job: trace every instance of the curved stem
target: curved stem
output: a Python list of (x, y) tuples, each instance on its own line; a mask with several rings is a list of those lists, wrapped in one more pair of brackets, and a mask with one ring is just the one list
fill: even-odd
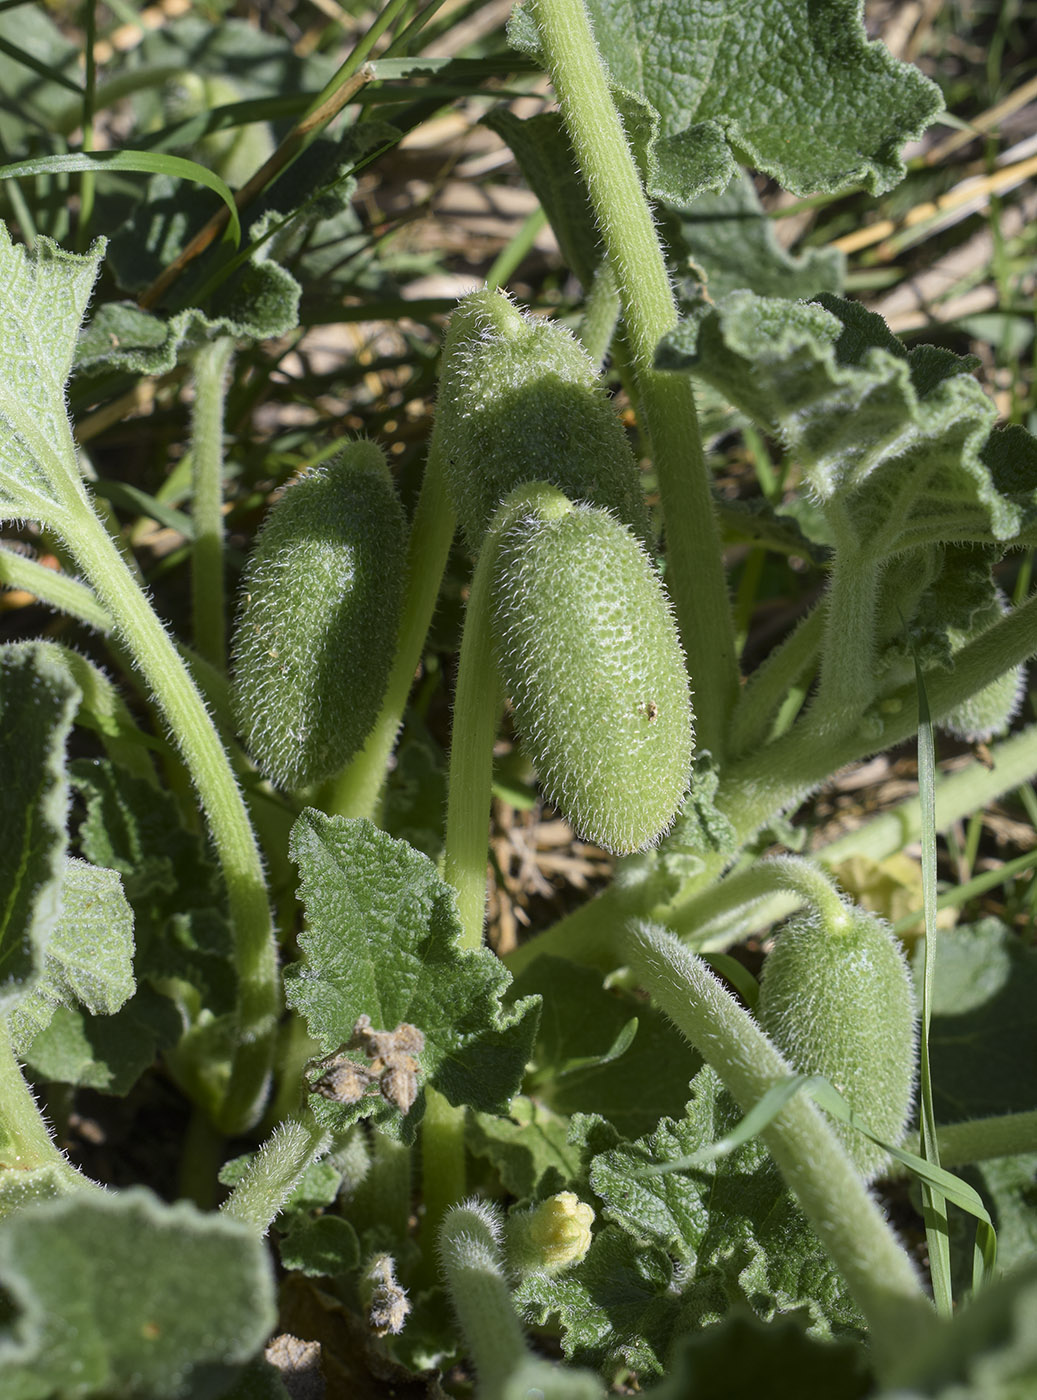
[(65, 1188), (100, 1188), (80, 1173), (69, 1163), (53, 1141), (33, 1096), (20, 1070), (11, 1045), (5, 1016), (0, 1016), (0, 1171), (28, 1172), (45, 1167), (55, 1168)]
[(299, 1117), (284, 1122), (276, 1127), (249, 1164), (246, 1173), (221, 1208), (223, 1213), (250, 1225), (260, 1233), (265, 1234), (307, 1169), (327, 1148), (330, 1142), (330, 1135), (317, 1124), (308, 1110), (303, 1110)]
[[(845, 1278), (850, 1292), (868, 1322), (876, 1367), (880, 1378), (889, 1374), (906, 1351), (917, 1347), (920, 1335), (938, 1324), (913, 1265), (821, 1113), (804, 1095), (794, 1097), (760, 1134), (818, 1236)], [(628, 936), (629, 962), (646, 988), (668, 1016), (705, 1057), (744, 1112), (749, 1112), (771, 1088), (794, 1073), (777, 1050), (703, 963), (670, 934), (647, 925), (633, 926)]]
[(717, 951), (712, 926), (721, 923), (725, 930), (725, 943), (738, 941), (746, 933), (737, 916), (782, 891), (792, 897), (784, 903), (784, 912), (805, 904), (818, 910), (830, 930), (840, 929), (848, 923), (846, 905), (829, 877), (815, 863), (799, 857), (789, 856), (759, 861), (725, 879), (684, 903), (666, 919), (667, 927), (683, 938), (693, 934), (693, 942), (700, 947), (709, 938), (711, 951)]
[(654, 358), (659, 340), (677, 324), (677, 313), (661, 247), (593, 36), (583, 0), (530, 0), (555, 90), (577, 159), (586, 180), (609, 262), (617, 281), (658, 478), (667, 538), (667, 577), (695, 691), (696, 721), (700, 744), (719, 758), (726, 723), (737, 689), (735, 638), (720, 543), (690, 378), (655, 371)]
[(218, 1125), (229, 1134), (245, 1130), (257, 1117), (266, 1089), (281, 1003), (276, 949), (261, 860), (243, 799), (210, 715), (173, 642), (134, 579), (117, 546), (86, 504), (76, 483), (66, 488), (76, 492), (76, 503), (68, 502), (76, 524), (66, 542), (146, 679), (189, 768), (207, 818), (226, 883), (231, 916), (238, 987), (238, 1044), (225, 1097), (217, 1112)]
[(101, 633), (110, 632), (112, 621), (87, 585), (66, 573), (54, 570), (36, 561), (17, 554), (5, 545), (0, 543), (0, 584), (32, 594), (42, 603), (59, 611), (66, 613)]
[(442, 1272), (478, 1376), (479, 1396), (503, 1396), (510, 1377), (528, 1356), (523, 1330), (511, 1298), (500, 1242), (501, 1226), (492, 1206), (473, 1202), (453, 1208), (444, 1220), (438, 1236)]
[(330, 815), (374, 818), (387, 769), (428, 632), (457, 523), (443, 478), (438, 437), (434, 433), (426, 469), (409, 536), (406, 586), (396, 653), (379, 716), (361, 751), (338, 777), (320, 794), (319, 804)]

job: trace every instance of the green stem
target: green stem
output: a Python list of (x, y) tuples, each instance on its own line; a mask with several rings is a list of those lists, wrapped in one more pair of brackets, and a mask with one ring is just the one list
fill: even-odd
[(452, 1105), (437, 1091), (429, 1085), (426, 1089), (426, 1109), (421, 1126), (421, 1155), (423, 1216), (421, 1229), (423, 1266), (426, 1284), (432, 1284), (436, 1243), (440, 1225), (447, 1211), (464, 1197), (466, 1186), (465, 1155), (465, 1111)]
[(728, 752), (735, 759), (762, 746), (767, 740), (778, 712), (790, 690), (803, 679), (815, 664), (821, 645), (825, 624), (825, 608), (816, 606), (750, 676), (739, 696), (732, 717), (728, 740)]
[[(96, 25), (96, 0), (84, 0), (84, 50), (85, 68), (81, 117), (82, 131), (82, 152), (89, 152), (94, 150), (94, 119), (96, 99), (96, 61), (95, 57)], [(80, 205), (76, 236), (76, 249), (81, 252), (86, 248), (89, 238), (89, 229), (93, 214), (96, 186), (96, 174), (87, 170), (80, 175)]]
[(17, 554), (12, 549), (0, 544), (0, 584), (29, 592), (47, 606), (73, 617), (103, 634), (108, 633), (112, 627), (112, 621), (87, 585), (63, 572), (48, 568), (36, 561)]
[(585, 177), (608, 259), (617, 281), (658, 478), (667, 539), (667, 577), (694, 686), (697, 727), (701, 746), (719, 756), (727, 720), (738, 688), (735, 641), (720, 542), (690, 378), (654, 370), (657, 343), (677, 324), (677, 313), (661, 247), (593, 36), (583, 0), (530, 0), (553, 84), (579, 165)]
[(426, 469), (409, 536), (406, 585), (396, 653), (379, 716), (362, 749), (338, 778), (321, 794), (319, 805), (330, 815), (373, 818), (415, 674), (422, 655), (456, 525), (455, 517), (443, 477), (438, 437), (434, 433)]
[(202, 658), (222, 671), (226, 668), (225, 588), (224, 577), (223, 448), (225, 398), (234, 343), (226, 337), (208, 343), (196, 352), (194, 359), (195, 398), (192, 419), (193, 516), (195, 531), (192, 571), (192, 605), (194, 645)]
[(219, 1169), (223, 1161), (224, 1137), (214, 1126), (208, 1114), (196, 1103), (192, 1109), (182, 1149), (178, 1179), (178, 1193), (180, 1198), (187, 1199), (203, 1210), (213, 1210), (217, 1194)]
[(20, 1070), (11, 1045), (5, 1016), (0, 1016), (0, 1170), (26, 1172), (48, 1167), (56, 1171), (63, 1187), (70, 1189), (93, 1188), (94, 1184), (72, 1167), (53, 1141), (31, 1092)]
[(408, 1238), (412, 1195), (412, 1150), (403, 1143), (375, 1129), (371, 1140), (372, 1156), (368, 1197), (373, 1221), (389, 1230), (393, 1239), (401, 1242)]
[(511, 1298), (500, 1245), (501, 1226), (491, 1206), (474, 1203), (453, 1208), (444, 1220), (438, 1238), (442, 1271), (478, 1377), (478, 1395), (502, 1395), (509, 1379), (528, 1357), (523, 1330)]
[(493, 631), (493, 600), (494, 580), (501, 537), (515, 519), (533, 513), (551, 519), (572, 510), (564, 494), (548, 484), (537, 481), (515, 489), (499, 507), (484, 537), (471, 586), (460, 653), (452, 730), (443, 875), (457, 892), (462, 931), (461, 947), (478, 948), (482, 943), (485, 910), (488, 834), (493, 750), (501, 709), (501, 687), (496, 660)]
[(246, 1173), (221, 1208), (224, 1214), (249, 1224), (261, 1234), (265, 1234), (307, 1169), (328, 1147), (330, 1139), (326, 1131), (318, 1126), (307, 1109), (299, 1117), (280, 1124), (263, 1144), (248, 1166)]
[(831, 723), (841, 722), (847, 717), (861, 714), (875, 694), (875, 636), (876, 604), (881, 568), (875, 561), (861, 560), (849, 548), (837, 549), (825, 604), (825, 622), (820, 683), (814, 709)]
[[(910, 738), (917, 730), (917, 696), (913, 681), (882, 700), (882, 731), (863, 735), (859, 723), (847, 722), (833, 732), (831, 722), (817, 703), (786, 736), (730, 767), (717, 805), (731, 821), (743, 842), (775, 815), (796, 804), (839, 768)], [(1037, 650), (1037, 594), (956, 653), (954, 667), (951, 671), (932, 670), (925, 677), (931, 711), (935, 721), (1006, 670), (1029, 659)]]
[[(461, 926), (460, 947), (477, 950), (482, 944), (485, 909), (488, 835), (493, 749), (501, 708), (500, 685), (494, 649), (492, 621), (492, 594), (500, 539), (512, 521), (535, 510), (549, 519), (571, 510), (570, 501), (556, 488), (540, 481), (516, 488), (498, 509), (483, 540), (470, 592), (459, 661), (452, 731), (443, 875), (457, 892)], [(453, 1107), (432, 1090), (423, 1125), (423, 1174), (426, 1210), (426, 1230), (432, 1239), (445, 1208), (459, 1199), (464, 1189), (464, 1110)]]
[(65, 541), (121, 634), (148, 683), (189, 768), (204, 808), (227, 886), (234, 941), (234, 956), (238, 982), (238, 1044), (225, 1097), (217, 1112), (218, 1125), (228, 1134), (243, 1131), (256, 1119), (265, 1093), (280, 1006), (277, 955), (261, 861), (243, 799), (208, 711), (170, 637), (133, 578), (115, 542), (91, 510), (78, 481), (63, 476), (55, 481), (73, 525)]
[(667, 927), (683, 938), (690, 938), (696, 947), (716, 951), (742, 939), (746, 934), (745, 919), (765, 900), (769, 905), (775, 895), (783, 893), (790, 897), (783, 901), (783, 913), (806, 904), (821, 912), (827, 928), (834, 931), (848, 924), (846, 905), (828, 876), (813, 862), (794, 856), (761, 860), (730, 876), (688, 900), (666, 918)]
[[(802, 1094), (793, 1098), (760, 1134), (815, 1231), (845, 1279), (850, 1292), (868, 1322), (877, 1374), (881, 1380), (937, 1321), (913, 1265), (817, 1107)], [(667, 1015), (705, 1057), (744, 1112), (749, 1112), (770, 1089), (793, 1073), (781, 1055), (703, 963), (670, 934), (648, 925), (632, 926), (628, 944), (630, 966)]]
[[(1037, 1153), (1037, 1110), (1018, 1113), (994, 1116), (951, 1124), (938, 1125), (936, 1134), (941, 1165), (947, 1169), (1003, 1157)], [(916, 1134), (903, 1145), (907, 1151), (918, 1154), (921, 1147)], [(889, 1173), (892, 1177), (907, 1175), (908, 1169), (894, 1162)]]

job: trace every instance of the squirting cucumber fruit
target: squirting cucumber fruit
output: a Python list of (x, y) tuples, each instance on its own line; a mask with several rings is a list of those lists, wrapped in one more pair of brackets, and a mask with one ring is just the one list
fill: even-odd
[[(762, 1027), (798, 1072), (823, 1075), (840, 1091), (862, 1122), (884, 1141), (895, 1146), (903, 1140), (913, 1103), (916, 1057), (914, 998), (906, 959), (889, 926), (871, 912), (848, 906), (843, 920), (836, 926), (816, 912), (793, 918), (786, 925), (764, 963), (757, 1014)], [(848, 1125), (836, 1122), (832, 1125), (863, 1176), (870, 1181), (888, 1165), (888, 1153)]]
[(362, 745), (377, 716), (394, 655), (405, 568), (405, 522), (381, 450), (364, 440), (351, 442), (340, 455), (290, 484), (268, 514), (246, 567), (233, 642), (234, 704), (240, 732), (257, 767), (279, 788), (294, 790), (333, 777)]
[(476, 554), (495, 510), (512, 491), (526, 482), (545, 481), (569, 497), (609, 508), (645, 542), (650, 538), (650, 525), (635, 459), (594, 367), (583, 348), (563, 326), (521, 313), (501, 292), (483, 289), (461, 300), (452, 317), (444, 345), (436, 424), (449, 489), (468, 547)]
[(500, 532), (493, 590), (494, 619), (501, 671), (513, 703), (517, 729), (535, 765), (545, 793), (583, 837), (617, 854), (645, 849), (666, 832), (687, 792), (693, 745), (693, 721), (687, 674), (671, 609), (649, 557), (632, 532), (604, 509), (567, 501), (554, 509), (523, 514)]

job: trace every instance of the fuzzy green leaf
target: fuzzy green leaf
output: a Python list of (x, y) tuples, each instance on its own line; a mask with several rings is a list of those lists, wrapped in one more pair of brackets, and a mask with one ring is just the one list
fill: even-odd
[(81, 695), (64, 668), (38, 644), (10, 645), (0, 650), (0, 734), (3, 740), (3, 779), (0, 790), (4, 837), (0, 854), (0, 1013), (24, 999), (40, 972), (46, 950), (60, 918), (62, 882), (65, 874), (66, 818), (68, 786), (65, 768), (65, 747)]
[[(285, 971), (286, 1000), (304, 1016), (324, 1055), (346, 1045), (360, 1016), (367, 1015), (375, 1031), (392, 1031), (403, 1022), (415, 1026), (425, 1039), (418, 1056), (418, 1096), (401, 1125), (409, 1140), (424, 1111), (424, 1084), (431, 1084), (453, 1104), (502, 1114), (518, 1088), (535, 1036), (538, 1002), (529, 998), (508, 1009), (501, 1005), (511, 977), (489, 950), (461, 951), (457, 944), (460, 929), (455, 896), (429, 859), (365, 821), (329, 818), (310, 808), (296, 822), (289, 847), (301, 875), (300, 896), (307, 913), (307, 930), (298, 937), (306, 959)], [(367, 1095), (348, 1105), (314, 1093), (309, 1100), (318, 1120), (338, 1130), (366, 1115), (393, 1132), (401, 1129), (400, 1111), (380, 1095)], [(351, 1058), (364, 1067), (364, 1055), (356, 1050)]]
[(254, 1231), (227, 1219), (201, 1213), (184, 1201), (169, 1207), (142, 1189), (116, 1194), (89, 1194), (44, 1203), (10, 1217), (0, 1228), (0, 1282), (11, 1304), (0, 1332), (0, 1359), (5, 1400), (46, 1400), (59, 1394), (125, 1400), (208, 1400), (223, 1394), (242, 1366), (258, 1353), (276, 1320), (272, 1271), (265, 1249)]
[(35, 1035), (47, 1027), (58, 1004), (70, 1007), (81, 1005), (94, 1014), (106, 1016), (117, 1012), (134, 993), (133, 958), (133, 917), (117, 872), (97, 868), (75, 858), (67, 860), (61, 890), (61, 912), (47, 947), (40, 978), (29, 997), (16, 1008), (9, 1019), (15, 1053), (23, 1053)]
[[(703, 1065), (700, 1057), (661, 1013), (624, 992), (604, 989), (600, 973), (559, 958), (541, 957), (519, 976), (514, 987), (515, 996), (538, 994), (544, 999), (529, 1089), (539, 1101), (559, 1114), (599, 1113), (624, 1135), (632, 1138), (650, 1130), (662, 1116), (680, 1115), (687, 1100), (689, 1083)], [(637, 1024), (632, 1043), (616, 1058), (606, 1057), (622, 1031), (635, 1017)]]
[(317, 1277), (332, 1277), (349, 1273), (360, 1266), (360, 1247), (356, 1232), (351, 1224), (340, 1216), (328, 1214), (312, 1218), (305, 1217), (293, 1219), (287, 1232), (280, 1238), (279, 1251), (282, 1264), (286, 1269)]
[(84, 1087), (115, 1096), (125, 1096), (160, 1052), (174, 1045), (183, 1031), (181, 1016), (173, 1002), (146, 984), (122, 1007), (112, 1015), (93, 1015), (81, 1009), (58, 1006), (53, 1011), (46, 1027), (36, 1034), (20, 1053), (36, 1078)]
[(57, 509), (52, 481), (65, 475), (79, 479), (67, 415), (65, 393), (80, 326), (104, 251), (104, 240), (96, 240), (86, 255), (67, 253), (45, 237), (37, 240), (34, 256), (12, 242), (8, 230), (0, 223), (0, 349), (5, 371), (0, 383), (0, 518), (49, 516)]
[(135, 964), (138, 977), (185, 980), (200, 990), (205, 1007), (217, 1013), (233, 1007), (234, 978), (221, 882), (198, 833), (186, 830), (175, 799), (104, 760), (77, 761), (71, 765), (72, 784), (86, 810), (78, 829), (80, 849), (90, 862), (119, 872), (133, 912), (137, 954)]
[(784, 440), (798, 464), (838, 546), (865, 558), (880, 559), (912, 547), (944, 542), (991, 543), (1017, 540), (1037, 514), (1037, 454), (1006, 456), (1001, 439), (990, 432), (997, 410), (970, 373), (974, 363), (927, 345), (908, 352), (878, 317), (853, 304), (826, 295), (809, 304), (762, 298), (745, 291), (732, 293), (720, 306), (680, 325), (660, 346), (659, 364), (666, 369), (685, 369), (714, 386), (770, 433)]
[[(755, 1141), (695, 1171), (648, 1175), (644, 1172), (720, 1139), (742, 1116), (708, 1067), (696, 1077), (686, 1117), (680, 1122), (664, 1119), (653, 1134), (634, 1143), (622, 1142), (597, 1151), (590, 1163), (590, 1187), (602, 1202), (599, 1217), (604, 1223), (583, 1262), (555, 1277), (533, 1273), (521, 1282), (517, 1296), (532, 1320), (543, 1323), (555, 1315), (561, 1323), (566, 1356), (607, 1370), (621, 1363), (658, 1375), (676, 1338), (720, 1322), (736, 1304), (744, 1306), (766, 1321), (788, 1311), (800, 1311), (815, 1335), (857, 1334), (861, 1323), (842, 1283), (791, 1198), (765, 1150)], [(574, 1123), (575, 1135), (589, 1134), (583, 1151), (604, 1145), (599, 1122)]]
[(708, 1067), (697, 1076), (684, 1120), (663, 1120), (653, 1134), (632, 1144), (623, 1144), (596, 1157), (591, 1165), (590, 1184), (605, 1203), (604, 1214), (635, 1237), (651, 1241), (691, 1269), (683, 1290), (682, 1325), (697, 1327), (718, 1320), (739, 1297), (763, 1319), (801, 1308), (819, 1336), (856, 1327), (857, 1315), (834, 1268), (795, 1205), (769, 1155), (757, 1140), (698, 1169), (645, 1176), (644, 1169), (675, 1161), (723, 1138), (743, 1116)]
[(580, 1173), (580, 1153), (568, 1143), (568, 1120), (533, 1099), (521, 1095), (514, 1097), (506, 1116), (469, 1112), (466, 1121), (466, 1139), (470, 1152), (492, 1164), (506, 1190), (519, 1199), (543, 1198), (571, 1185)]
[[(351, 217), (357, 165), (372, 152), (396, 138), (394, 130), (377, 121), (354, 129), (341, 143), (318, 140), (254, 207), (243, 237), (247, 248), (240, 265), (201, 305), (195, 305), (217, 259), (226, 259), (226, 252), (216, 249), (199, 259), (177, 283), (176, 300), (181, 309), (168, 316), (143, 310), (131, 301), (103, 304), (85, 328), (76, 355), (76, 369), (92, 373), (111, 368), (154, 375), (170, 371), (178, 360), (206, 341), (225, 334), (243, 340), (260, 340), (287, 334), (297, 323), (302, 283), (319, 274), (305, 254), (309, 241), (321, 247), (334, 240), (343, 216)], [(111, 238), (110, 263), (122, 289), (136, 292), (151, 283), (180, 252), (211, 212), (211, 206), (165, 176), (152, 178), (134, 216)]]
[(677, 295), (684, 302), (701, 293), (702, 282), (714, 303), (736, 289), (746, 289), (764, 296), (779, 296), (791, 299), (809, 298), (823, 292), (838, 293), (843, 285), (844, 257), (834, 248), (810, 249), (798, 256), (788, 254), (776, 237), (777, 224), (765, 214), (750, 177), (741, 170), (722, 193), (701, 195), (689, 208), (663, 205), (660, 210), (660, 227), (677, 280)]
[(538, 1326), (561, 1323), (563, 1350), (567, 1358), (582, 1366), (595, 1366), (607, 1374), (623, 1365), (648, 1376), (660, 1374), (675, 1331), (681, 1306), (672, 1261), (664, 1251), (635, 1238), (612, 1225), (596, 1234), (586, 1258), (577, 1266), (552, 1276), (543, 1272), (528, 1273), (520, 1282), (514, 1298), (527, 1320)]
[[(904, 176), (900, 148), (923, 131), (943, 105), (938, 89), (917, 70), (892, 58), (883, 45), (867, 42), (858, 0), (832, 0), (821, 6), (802, 0), (719, 0), (587, 0), (594, 33), (630, 131), (637, 106), (637, 125), (648, 130), (648, 185), (651, 194), (689, 205), (704, 190), (722, 191), (735, 173), (735, 160), (769, 174), (792, 192), (834, 191), (861, 183), (874, 193), (885, 192)], [(509, 38), (525, 51), (536, 50), (536, 34), (527, 15), (510, 26)]]

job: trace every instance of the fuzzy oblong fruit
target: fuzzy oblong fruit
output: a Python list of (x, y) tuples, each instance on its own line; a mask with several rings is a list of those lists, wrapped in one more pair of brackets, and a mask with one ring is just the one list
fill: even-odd
[(483, 289), (462, 299), (454, 313), (445, 340), (437, 405), (437, 428), (448, 486), (468, 547), (476, 554), (495, 511), (512, 491), (527, 482), (546, 481), (570, 497), (608, 508), (647, 542), (650, 526), (637, 465), (623, 429), (585, 350), (565, 327), (521, 312), (500, 292)]
[[(904, 955), (888, 924), (868, 911), (848, 906), (843, 924), (832, 928), (818, 912), (790, 919), (764, 963), (757, 1014), (761, 1026), (798, 1072), (825, 1076), (842, 1094), (867, 1127), (890, 1145), (900, 1145), (907, 1128), (913, 1103), (916, 1061), (915, 1005), (910, 975)], [(831, 1124), (863, 1176), (870, 1181), (888, 1165), (888, 1154), (847, 1124)]]
[(257, 767), (277, 786), (290, 791), (333, 777), (362, 745), (377, 717), (395, 651), (405, 567), (405, 521), (381, 450), (370, 441), (351, 442), (340, 455), (291, 483), (267, 515), (245, 569), (233, 641), (234, 703), (239, 730)]
[(494, 579), (494, 617), (501, 670), (513, 703), (517, 729), (536, 766), (543, 790), (582, 836), (617, 854), (646, 849), (668, 829), (687, 792), (693, 745), (693, 721), (687, 674), (671, 608), (649, 557), (631, 531), (605, 510), (578, 503), (548, 518), (536, 511), (520, 516), (501, 532)]

